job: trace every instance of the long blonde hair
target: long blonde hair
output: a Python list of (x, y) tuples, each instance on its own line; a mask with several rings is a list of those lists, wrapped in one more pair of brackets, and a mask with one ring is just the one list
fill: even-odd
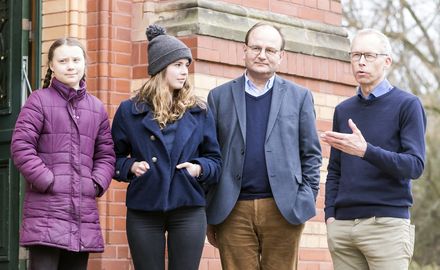
[(165, 79), (166, 68), (161, 71), (152, 77), (139, 89), (135, 91), (135, 95), (133, 98), (136, 104), (145, 103), (149, 105), (152, 109), (154, 114), (154, 118), (158, 123), (161, 129), (165, 127), (167, 123), (171, 123), (181, 118), (187, 110), (195, 106), (199, 107), (202, 109), (206, 110), (206, 103), (196, 96), (194, 95), (192, 86), (187, 79), (182, 88), (176, 90), (172, 93), (170, 92), (169, 87)]

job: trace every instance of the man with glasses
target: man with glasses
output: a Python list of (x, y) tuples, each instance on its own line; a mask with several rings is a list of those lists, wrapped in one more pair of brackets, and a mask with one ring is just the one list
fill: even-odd
[(306, 221), (315, 215), (315, 201), (319, 188), (321, 157), (320, 145), (315, 125), (315, 116), (311, 91), (279, 77), (276, 73), (284, 56), (284, 39), (279, 29), (269, 23), (258, 23), (249, 30), (245, 38), (244, 55), (246, 70), (242, 76), (212, 90), (208, 97), (208, 102), (216, 121), (219, 142), (222, 150), (223, 164), (222, 176), (218, 184), (207, 193), (208, 204), (207, 209), (208, 223), (213, 225), (208, 227), (208, 239), (210, 243), (219, 248), (223, 270), (244, 270), (291, 270), (297, 268), (299, 241)]
[(414, 226), (410, 224), (410, 215), (409, 210), (413, 201), (411, 193), (411, 179), (419, 178), (424, 169), (426, 120), (423, 106), (417, 97), (390, 84), (386, 78), (386, 74), (392, 63), (390, 44), (387, 37), (380, 32), (372, 29), (358, 31), (352, 42), (350, 55), (353, 74), (358, 83), (357, 94), (338, 105), (335, 110), (333, 122), (333, 131), (327, 131), (322, 136), (323, 141), (332, 146), (328, 168), (326, 187), (325, 210), (329, 247), (335, 270), (407, 270), (413, 253), (414, 241)]

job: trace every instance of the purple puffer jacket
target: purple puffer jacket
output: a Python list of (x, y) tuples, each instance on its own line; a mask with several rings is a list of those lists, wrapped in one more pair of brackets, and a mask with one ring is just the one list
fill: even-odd
[(21, 246), (43, 245), (56, 247), (73, 251), (101, 252), (105, 249), (100, 227), (96, 196), (101, 196), (109, 187), (114, 171), (115, 158), (107, 113), (102, 103), (95, 97), (86, 93), (85, 83), (81, 81), (81, 90), (75, 91), (53, 78), (51, 87), (35, 91), (31, 94), (18, 117), (12, 139), (11, 149), (12, 157), (16, 166), (27, 181), (20, 240)]

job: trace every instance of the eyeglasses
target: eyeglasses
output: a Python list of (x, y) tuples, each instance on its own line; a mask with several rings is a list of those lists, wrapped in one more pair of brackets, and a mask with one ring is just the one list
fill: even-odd
[(378, 57), (379, 56), (388, 56), (388, 54), (378, 53), (368, 53), (354, 52), (350, 52), (349, 54), (351, 58), (352, 61), (359, 61), (363, 55), (364, 57), (367, 62), (371, 62), (375, 61)]
[(274, 48), (263, 48), (259, 46), (250, 46), (246, 45), (249, 49), (249, 50), (252, 54), (256, 56), (256, 55), (260, 55), (263, 50), (268, 57), (272, 57), (276, 55), (276, 54), (280, 52), (281, 51)]

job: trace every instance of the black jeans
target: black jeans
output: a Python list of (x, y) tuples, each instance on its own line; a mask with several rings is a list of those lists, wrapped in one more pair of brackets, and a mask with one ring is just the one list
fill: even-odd
[(89, 256), (89, 252), (75, 252), (53, 247), (38, 245), (29, 247), (30, 266), (30, 270), (86, 270)]
[(167, 212), (147, 212), (128, 209), (127, 212), (126, 227), (129, 246), (135, 269), (138, 270), (165, 270), (165, 245), (167, 245), (168, 255), (168, 270), (198, 270), (205, 239), (207, 225), (205, 207), (188, 207), (174, 210)]

